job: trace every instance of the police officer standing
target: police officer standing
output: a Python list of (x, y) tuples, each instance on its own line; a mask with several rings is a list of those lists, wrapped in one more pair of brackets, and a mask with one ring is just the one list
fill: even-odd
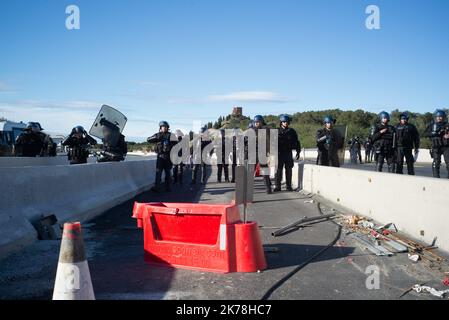
[(387, 112), (384, 111), (379, 114), (380, 124), (375, 126), (374, 132), (372, 136), (372, 141), (377, 144), (377, 150), (378, 156), (377, 161), (376, 168), (378, 172), (382, 172), (385, 159), (387, 162), (388, 172), (394, 172), (394, 164), (395, 132), (395, 128), (389, 124), (390, 116)]
[[(173, 180), (174, 184), (175, 184), (179, 182), (182, 186), (183, 182), (183, 178), (184, 168), (185, 164), (181, 162), (181, 163), (178, 164), (173, 166)], [(177, 137), (178, 143), (181, 143), (183, 136), (181, 132), (179, 132), (181, 131), (177, 132)], [(178, 153), (178, 157), (182, 158), (182, 148), (181, 148)]]
[(355, 136), (349, 141), (351, 158), (351, 163), (357, 164), (358, 159), (361, 165), (362, 164), (361, 147), (361, 145), (360, 140), (358, 136)]
[(323, 121), (324, 124), (324, 128), (317, 130), (316, 136), (316, 140), (318, 151), (317, 165), (325, 166), (340, 167), (340, 164), (338, 156), (338, 150), (342, 148), (344, 144), (344, 139), (338, 131), (333, 128), (335, 121), (331, 116), (326, 116)]
[[(269, 175), (267, 171), (268, 171), (268, 164), (260, 164), (259, 154), (258, 150), (259, 144), (259, 130), (267, 130), (266, 139), (265, 144), (266, 142), (266, 150), (268, 154), (269, 152), (269, 131), (266, 127), (266, 124), (264, 118), (260, 115), (256, 115), (253, 120), (252, 125), (253, 123), (253, 127), (248, 130), (250, 130), (251, 129), (255, 131), (256, 139), (256, 165), (259, 164), (261, 168), (263, 168), (266, 170), (263, 170), (265, 174), (263, 176), (267, 194), (271, 194), (272, 193), (270, 176)], [(247, 150), (249, 150), (248, 146), (247, 145)], [(264, 141), (261, 142), (264, 143)]]
[(414, 125), (409, 123), (409, 116), (408, 112), (401, 113), (399, 118), (400, 122), (395, 126), (396, 134), (396, 142), (397, 146), (396, 153), (397, 156), (396, 161), (396, 173), (403, 174), (404, 156), (406, 161), (408, 174), (413, 175), (415, 174), (414, 167), (414, 157), (412, 153), (412, 149), (416, 150), (415, 151), (415, 155), (417, 155), (419, 151), (420, 143), (420, 139), (418, 131)]
[(449, 124), (447, 123), (446, 112), (440, 109), (437, 109), (434, 114), (434, 120), (427, 127), (424, 136), (431, 138), (432, 144), (431, 154), (433, 159), (433, 163), (432, 167), (433, 171), (433, 177), (440, 178), (441, 157), (443, 154), (448, 174), (449, 179)]
[(291, 118), (287, 115), (281, 115), (279, 119), (280, 123), (280, 126), (278, 130), (278, 165), (276, 175), (276, 186), (273, 192), (277, 192), (281, 191), (281, 183), (283, 175), (283, 169), (285, 166), (286, 183), (287, 191), (293, 191), (292, 186), (292, 169), (294, 165), (292, 154), (292, 150), (296, 151), (295, 159), (299, 160), (300, 153), (301, 149), (301, 145), (296, 131), (288, 126), (291, 124)]
[(370, 137), (366, 138), (364, 145), (365, 151), (365, 163), (370, 163), (372, 160), (372, 144), (370, 138), (368, 138)]
[(225, 150), (226, 143), (227, 139), (226, 137), (225, 130), (221, 128), (219, 139), (221, 139), (221, 152), (215, 152), (217, 156), (217, 179), (218, 183), (222, 183), (222, 174), (224, 170), (225, 182), (229, 184), (229, 165), (226, 161), (227, 156)]
[(170, 157), (170, 153), (172, 148), (178, 141), (174, 135), (169, 132), (169, 124), (165, 121), (161, 121), (159, 124), (160, 131), (147, 139), (147, 142), (151, 144), (156, 144), (157, 161), (156, 162), (156, 169), (155, 186), (153, 186), (151, 190), (154, 192), (161, 192), (161, 186), (162, 172), (164, 172), (165, 178), (165, 191), (171, 191), (170, 186), (172, 163)]
[(88, 149), (89, 145), (95, 145), (97, 144), (96, 140), (89, 135), (87, 133), (82, 126), (77, 126), (72, 129), (71, 133), (62, 143), (63, 146), (67, 146), (69, 148), (68, 155), (68, 159), (71, 165), (79, 164), (83, 164), (87, 163), (87, 159), (89, 155), (89, 151)]
[(194, 166), (192, 174), (192, 178), (191, 185), (196, 185), (197, 178), (200, 170), (202, 171), (201, 174), (201, 184), (205, 185), (207, 181), (207, 166), (202, 157), (203, 155), (203, 150), (212, 142), (209, 138), (207, 134), (207, 126), (205, 126), (200, 129), (201, 137), (197, 139), (194, 143), (199, 143), (200, 145), (201, 153), (202, 154), (198, 155), (193, 154), (195, 162), (194, 161)]

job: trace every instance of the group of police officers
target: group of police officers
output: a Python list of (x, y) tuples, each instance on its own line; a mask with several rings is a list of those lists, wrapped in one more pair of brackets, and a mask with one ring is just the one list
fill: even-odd
[[(365, 152), (366, 150), (365, 162), (371, 162), (373, 157), (376, 164), (376, 171), (382, 172), (386, 161), (388, 172), (403, 174), (404, 160), (407, 166), (407, 171), (409, 175), (415, 175), (414, 164), (418, 156), (420, 145), (420, 137), (417, 129), (413, 124), (409, 123), (410, 116), (408, 112), (404, 112), (400, 114), (398, 123), (394, 126), (390, 124), (390, 115), (384, 111), (379, 114), (379, 124), (372, 127), (371, 133), (365, 143)], [(434, 178), (440, 178), (441, 157), (443, 156), (445, 161), (449, 179), (449, 125), (447, 121), (447, 116), (444, 110), (438, 109), (434, 113), (434, 118), (427, 127), (424, 133), (424, 137), (431, 139), (432, 145), (430, 152), (433, 159), (432, 169)], [(318, 159), (317, 163), (321, 165), (339, 167), (338, 151), (342, 147), (343, 139), (337, 130), (333, 129), (333, 125), (336, 121), (329, 116), (324, 118), (324, 128), (317, 131), (317, 135)], [(360, 144), (357, 150), (357, 138), (350, 142), (353, 152), (357, 151), (361, 163)]]
[[(44, 133), (39, 123), (33, 122), (29, 122), (24, 130), (17, 138), (14, 145), (14, 155), (20, 157), (55, 157), (57, 154), (57, 147), (49, 135)], [(97, 154), (97, 162), (104, 162), (123, 161), (127, 153), (127, 145), (125, 141), (125, 137), (121, 134), (118, 127), (107, 121), (101, 123), (103, 128), (102, 151)], [(68, 137), (62, 141), (61, 145), (68, 148), (67, 156), (70, 164), (86, 164), (90, 153), (89, 148), (97, 144), (96, 140), (88, 134), (82, 126), (75, 126), (72, 130)]]
[[(386, 161), (388, 171), (402, 174), (405, 160), (409, 176), (415, 174), (414, 166), (420, 145), (420, 136), (415, 126), (409, 122), (410, 115), (406, 112), (400, 114), (398, 123), (394, 126), (390, 124), (390, 115), (384, 111), (379, 114), (379, 124), (373, 126), (370, 135), (365, 142), (366, 162), (370, 162), (373, 155), (376, 165), (376, 170), (381, 172)], [(249, 125), (247, 130), (254, 130), (256, 141), (256, 163), (260, 166), (267, 193), (281, 191), (281, 182), (285, 168), (286, 189), (292, 192), (292, 170), (294, 162), (293, 151), (297, 152), (294, 159), (299, 160), (301, 148), (300, 140), (295, 130), (290, 127), (291, 119), (288, 115), (280, 115), (277, 130), (278, 135), (277, 168), (275, 179), (275, 187), (273, 191), (268, 169), (268, 163), (260, 163), (258, 153), (259, 133), (262, 129), (269, 134), (269, 128), (261, 115), (256, 115)], [(172, 148), (183, 139), (181, 135), (173, 139), (168, 122), (162, 120), (159, 124), (159, 132), (148, 138), (147, 142), (156, 145), (157, 160), (156, 165), (156, 179), (153, 191), (158, 192), (162, 191), (162, 172), (165, 176), (165, 191), (170, 191), (173, 168), (173, 183), (183, 183), (184, 162), (173, 166), (170, 156)], [(334, 127), (337, 120), (327, 115), (323, 121), (323, 127), (316, 132), (316, 143), (318, 150), (317, 165), (340, 167), (339, 150), (344, 150), (344, 136)], [(434, 118), (425, 131), (424, 136), (430, 138), (432, 142), (431, 155), (433, 159), (433, 177), (440, 178), (441, 157), (444, 157), (449, 177), (449, 127), (446, 114), (443, 110), (437, 109), (434, 114)], [(40, 124), (30, 122), (16, 141), (14, 150), (17, 156), (29, 157), (44, 156), (56, 156), (56, 145), (48, 134), (43, 133)], [(103, 128), (103, 149), (97, 157), (97, 162), (123, 161), (127, 151), (125, 138), (116, 126), (105, 121)], [(68, 158), (71, 164), (85, 164), (89, 155), (89, 147), (98, 143), (80, 126), (76, 126), (61, 145), (68, 147)], [(236, 136), (232, 136), (232, 158), (226, 162), (225, 143), (225, 130), (220, 130), (222, 142), (220, 150), (211, 150), (210, 155), (214, 152), (221, 158), (217, 166), (217, 181), (221, 183), (224, 171), (224, 182), (235, 182), (237, 150)], [(207, 178), (207, 164), (200, 159), (193, 166), (191, 184), (195, 185), (201, 170), (201, 183), (205, 185)], [(199, 140), (201, 152), (213, 141), (204, 138), (207, 134), (207, 127), (202, 127), (201, 132), (203, 138)], [(361, 162), (359, 139), (352, 139), (351, 146), (359, 145), (359, 157)], [(248, 141), (245, 140), (245, 159), (248, 159)], [(270, 153), (269, 135), (264, 135), (267, 141), (267, 153)], [(232, 180), (229, 178), (229, 162), (232, 167)], [(182, 149), (177, 154), (182, 157)]]
[[(270, 153), (269, 136), (269, 128), (261, 115), (256, 115), (249, 125), (247, 130), (254, 130), (255, 135), (256, 157), (256, 162), (261, 168), (262, 173), (267, 193), (269, 193), (281, 191), (281, 183), (284, 169), (285, 167), (286, 185), (288, 191), (293, 191), (292, 186), (292, 170), (294, 161), (292, 155), (292, 150), (296, 151), (296, 159), (299, 159), (301, 147), (296, 131), (290, 127), (291, 119), (288, 115), (283, 115), (279, 118), (278, 137), (278, 165), (275, 182), (275, 187), (272, 191), (272, 186), (268, 170), (263, 170), (268, 167), (268, 163), (260, 161), (258, 153), (259, 141), (259, 134), (263, 129), (268, 134), (264, 136), (267, 142), (266, 149), (267, 153)], [(178, 164), (173, 167), (170, 155), (172, 148), (183, 139), (179, 135), (177, 139), (173, 139), (169, 128), (169, 124), (165, 121), (159, 123), (159, 132), (148, 138), (147, 143), (156, 144), (157, 159), (156, 164), (156, 177), (155, 186), (151, 189), (155, 192), (166, 191), (170, 191), (171, 177), (171, 169), (173, 168), (173, 183), (183, 183), (183, 174), (185, 163)], [(221, 129), (219, 132), (222, 143), (217, 147), (211, 149), (209, 155), (215, 152), (217, 159), (217, 181), (222, 183), (223, 173), (225, 182), (235, 182), (236, 177), (237, 155), (237, 138), (235, 135), (231, 137), (226, 137), (225, 130)], [(201, 159), (193, 159), (194, 163), (192, 172), (191, 185), (196, 185), (198, 177), (201, 170), (201, 184), (205, 184), (207, 179), (207, 163)], [(190, 152), (192, 156), (201, 157), (205, 148), (212, 142), (211, 138), (207, 132), (206, 126), (201, 129), (200, 149), (201, 153), (195, 155), (193, 151), (194, 146), (190, 146)], [(248, 159), (249, 146), (248, 137), (245, 135), (244, 146), (244, 158)], [(226, 139), (232, 139), (232, 152), (227, 155), (225, 151)], [(230, 179), (229, 168), (230, 164), (232, 167), (232, 179)], [(162, 185), (162, 172), (165, 176), (164, 189)], [(179, 150), (177, 155), (182, 157), (182, 150)], [(225, 157), (230, 156), (229, 162)]]

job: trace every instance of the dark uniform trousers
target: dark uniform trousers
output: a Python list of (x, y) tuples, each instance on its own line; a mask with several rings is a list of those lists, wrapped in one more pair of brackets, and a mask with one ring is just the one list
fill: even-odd
[(415, 175), (414, 166), (414, 157), (412, 152), (412, 148), (398, 147), (397, 150), (396, 169), (396, 173), (401, 174), (403, 174), (404, 158), (405, 158), (407, 166), (407, 170), (409, 175)]
[(165, 177), (165, 185), (168, 190), (170, 187), (170, 180), (171, 176), (170, 172), (172, 168), (172, 163), (169, 157), (163, 157), (159, 156), (157, 157), (156, 168), (156, 182), (155, 180), (156, 187), (159, 187), (161, 183), (162, 174), (164, 171)]
[(448, 173), (447, 177), (449, 180), (449, 146), (440, 146), (440, 147), (432, 149), (432, 153), (433, 163), (432, 167), (433, 171), (433, 176), (436, 178), (440, 178), (440, 174), (441, 158), (443, 155), (446, 166)]
[(278, 160), (278, 165), (276, 175), (276, 188), (279, 189), (281, 188), (281, 184), (283, 175), (283, 170), (285, 166), (286, 181), (286, 185), (288, 189), (292, 187), (292, 169), (294, 165), (293, 159), (291, 153), (279, 153)]

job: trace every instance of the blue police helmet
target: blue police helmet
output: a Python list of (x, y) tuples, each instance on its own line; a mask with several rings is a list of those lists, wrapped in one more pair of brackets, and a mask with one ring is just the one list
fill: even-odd
[(334, 120), (332, 116), (328, 115), (329, 116), (325, 116), (323, 120), (323, 123), (334, 123)]
[(289, 116), (285, 114), (284, 114), (280, 116), (279, 119), (280, 122), (286, 122), (290, 123), (291, 121), (291, 120), (290, 116)]
[(259, 121), (260, 122), (264, 123), (265, 122), (263, 116), (259, 115), (256, 115), (253, 120), (255, 122)]
[(163, 126), (167, 127), (167, 129), (170, 127), (168, 122), (166, 121), (160, 121), (159, 126), (159, 127), (163, 127)]
[(380, 120), (385, 119), (390, 120), (390, 116), (388, 112), (384, 111), (383, 110), (380, 114), (379, 112), (379, 118)]
[(437, 109), (434, 113), (434, 117), (441, 117), (445, 118), (446, 117), (446, 113), (445, 111), (441, 109)]
[(404, 112), (400, 114), (399, 118), (400, 120), (404, 119), (408, 121), (410, 117), (410, 116), (408, 112)]

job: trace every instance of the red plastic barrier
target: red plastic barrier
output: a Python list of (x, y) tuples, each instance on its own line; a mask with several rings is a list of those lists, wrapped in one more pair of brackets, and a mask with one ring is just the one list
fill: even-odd
[(144, 229), (144, 241), (145, 261), (152, 264), (223, 273), (236, 272), (253, 272), (266, 269), (266, 262), (257, 224), (253, 223), (243, 224), (240, 220), (240, 214), (237, 206), (233, 205), (199, 204), (171, 203), (139, 203), (134, 204), (133, 217), (137, 219), (137, 226)]

